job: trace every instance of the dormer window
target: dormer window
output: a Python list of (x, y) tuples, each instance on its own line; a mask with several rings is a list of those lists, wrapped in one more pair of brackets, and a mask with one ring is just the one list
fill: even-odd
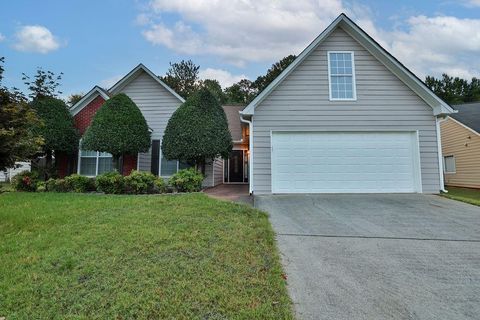
[(328, 57), (329, 90), (330, 99), (331, 101), (356, 100), (355, 70), (354, 63), (354, 51), (330, 51), (327, 53)]

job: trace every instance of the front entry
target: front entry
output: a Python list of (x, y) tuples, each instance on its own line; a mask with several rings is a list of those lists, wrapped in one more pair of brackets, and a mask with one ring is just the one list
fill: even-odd
[(224, 183), (243, 183), (247, 182), (246, 172), (247, 170), (246, 165), (247, 167), (247, 158), (244, 150), (232, 150), (228, 159), (224, 161), (224, 168), (225, 176)]

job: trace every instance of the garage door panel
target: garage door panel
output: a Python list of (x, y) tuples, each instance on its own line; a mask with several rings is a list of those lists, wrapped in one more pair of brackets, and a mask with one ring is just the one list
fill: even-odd
[(279, 133), (273, 132), (272, 137), (272, 184), (274, 193), (302, 193), (361, 192), (419, 192), (418, 146), (416, 140), (416, 134), (412, 132), (385, 132), (353, 133), (337, 132), (333, 133), (323, 132), (285, 132)]

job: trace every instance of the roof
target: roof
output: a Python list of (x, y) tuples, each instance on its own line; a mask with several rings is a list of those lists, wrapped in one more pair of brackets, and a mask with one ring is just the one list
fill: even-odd
[(475, 103), (469, 103), (457, 105), (454, 105), (454, 108), (459, 112), (449, 115), (454, 119), (471, 129), (480, 134), (480, 101)]
[(129, 83), (142, 71), (143, 71), (149, 75), (155, 80), (169, 92), (183, 103), (185, 101), (182, 97), (166, 84), (156, 75), (145, 66), (141, 63), (132, 70), (115, 84), (108, 90), (110, 93), (114, 94), (118, 93)]
[(72, 106), (70, 110), (73, 116), (79, 112), (94, 99), (98, 96), (102, 96), (106, 101), (113, 95), (120, 92), (123, 88), (133, 80), (142, 71), (146, 73), (150, 76), (162, 86), (169, 92), (183, 103), (185, 100), (179, 95), (171, 88), (162, 81), (155, 74), (142, 64), (140, 64), (132, 70), (115, 84), (108, 90), (103, 89), (97, 85), (95, 86), (86, 94), (76, 104)]
[(103, 99), (108, 100), (111, 94), (99, 86), (95, 86), (86, 94), (75, 104), (70, 108), (72, 115), (76, 115), (78, 113), (87, 105), (92, 101), (98, 96), (101, 96)]
[(242, 127), (240, 119), (240, 111), (241, 111), (246, 107), (243, 105), (225, 105), (223, 106), (222, 106), (225, 112), (227, 118), (228, 126), (232, 136), (232, 140), (235, 141), (239, 141), (243, 138), (242, 133)]
[(382, 63), (421, 98), (433, 109), (435, 115), (449, 114), (455, 112), (449, 105), (437, 96), (415, 75), (388, 52), (382, 47), (370, 36), (343, 13), (342, 13), (315, 39), (301, 52), (299, 56), (241, 112), (245, 115), (253, 115), (256, 107), (299, 65), (338, 27), (340, 27), (362, 45), (376, 58)]

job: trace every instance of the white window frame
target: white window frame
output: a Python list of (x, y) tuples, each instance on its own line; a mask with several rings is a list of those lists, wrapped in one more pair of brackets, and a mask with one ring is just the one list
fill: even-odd
[[(329, 92), (329, 100), (332, 101), (356, 101), (357, 99), (356, 88), (355, 65), (354, 51), (327, 51), (328, 76)], [(344, 74), (346, 75), (336, 74), (333, 76), (351, 76), (352, 78), (352, 98), (333, 98), (332, 95), (332, 86), (331, 79), (332, 75), (331, 73), (330, 54), (334, 54), (332, 53), (346, 53), (351, 54), (352, 70), (352, 74), (350, 75)]]
[[(444, 173), (447, 174), (455, 174), (456, 172), (456, 159), (454, 155), (447, 155), (443, 157), (443, 163)], [(449, 158), (453, 159), (453, 171), (447, 171), (447, 168), (446, 161), (447, 163), (446, 159)]]
[[(113, 160), (113, 156), (102, 156), (101, 157), (100, 152), (96, 151), (96, 156), (83, 156), (81, 155), (82, 151), (80, 147), (78, 150), (77, 168), (77, 172), (80, 176), (81, 175), (88, 177), (94, 177), (98, 176), (99, 160), (99, 158), (112, 158), (112, 162)], [(96, 158), (96, 164), (95, 175), (85, 175), (81, 173), (81, 158)], [(87, 151), (89, 150), (85, 150), (83, 151)]]

